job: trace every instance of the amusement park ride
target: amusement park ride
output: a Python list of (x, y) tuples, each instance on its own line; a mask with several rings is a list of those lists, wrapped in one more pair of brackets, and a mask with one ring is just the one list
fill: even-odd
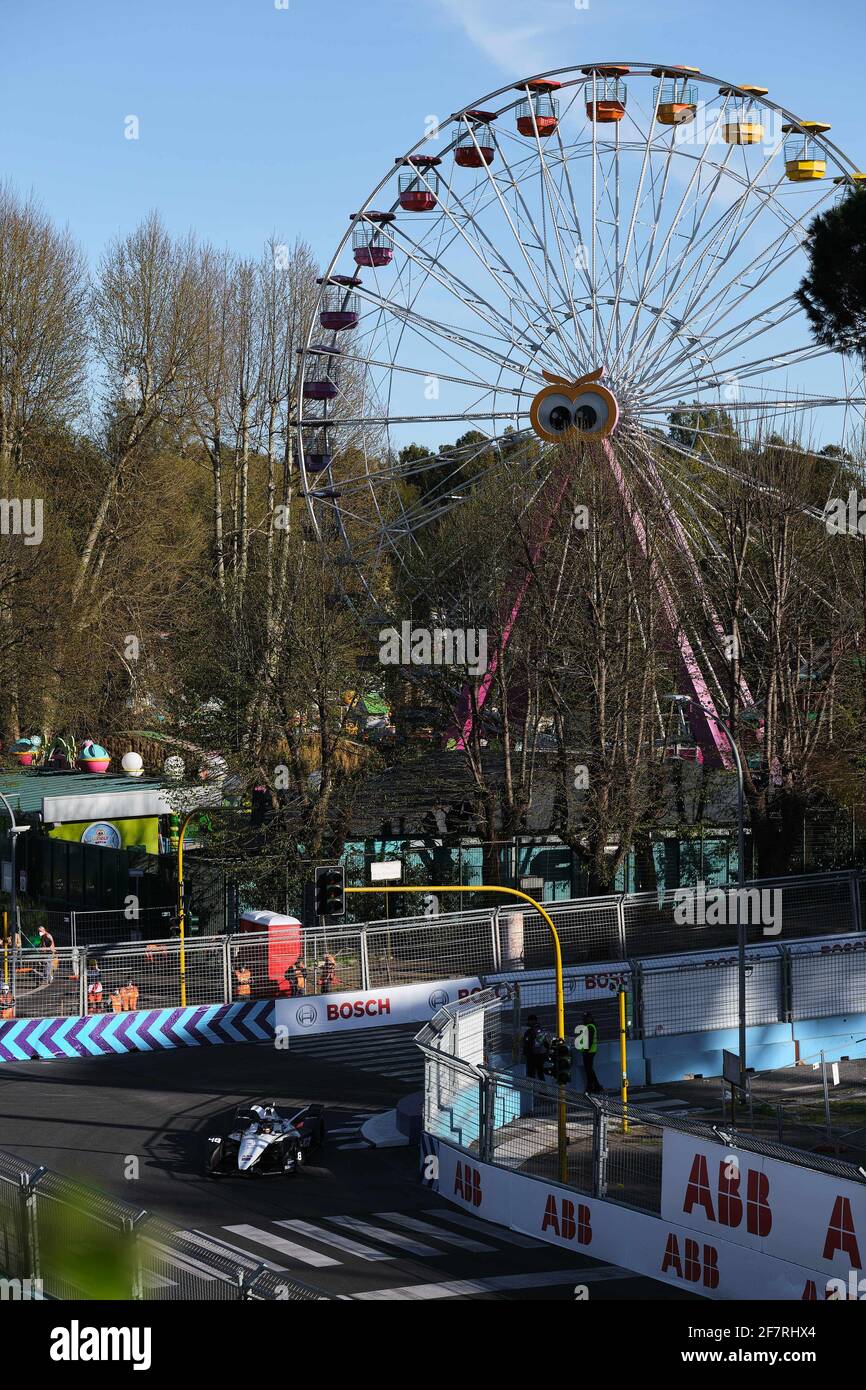
[[(666, 623), (678, 648), (685, 689), (694, 699), (688, 757), (730, 767), (730, 749), (713, 716), (725, 703), (726, 636), (704, 573), (714, 543), (704, 518), (719, 510), (730, 467), (710, 426), (690, 443), (661, 433), (676, 408), (733, 418), (741, 438), (760, 442), (776, 432), (809, 459), (830, 441), (861, 453), (864, 427), (863, 364), (816, 345), (794, 293), (805, 269), (804, 245), (810, 221), (866, 176), (827, 137), (829, 124), (801, 118), (769, 100), (765, 87), (734, 85), (678, 65), (596, 63), (523, 80), (455, 113), (389, 170), (351, 221), (325, 273), (300, 366), (302, 417), (296, 422), (302, 483), (315, 533), (337, 532), (373, 603), (381, 603), (380, 570), (409, 563), (420, 531), (459, 504), (467, 475), (500, 452), (506, 430), (508, 459), (550, 457), (548, 478), (536, 495), (530, 533), (537, 552), (544, 543), (570, 482), (560, 443), (590, 441), (603, 451), (648, 563)], [(460, 747), (485, 701), (530, 583), (527, 570), (515, 571), (493, 658), (480, 685), (459, 700), (450, 734)], [(668, 525), (663, 544), (649, 542), (643, 498), (660, 502)], [(441, 447), (435, 433), (449, 424), (478, 431), (482, 443)], [(420, 437), (429, 454), (400, 461), (400, 449)], [(686, 629), (696, 603), (703, 612), (702, 636)], [(671, 570), (688, 577), (688, 601), (681, 600)], [(755, 706), (744, 677), (738, 674), (740, 705)], [(413, 492), (406, 487), (427, 474), (438, 481)], [(340, 266), (347, 251), (355, 263), (349, 275)]]

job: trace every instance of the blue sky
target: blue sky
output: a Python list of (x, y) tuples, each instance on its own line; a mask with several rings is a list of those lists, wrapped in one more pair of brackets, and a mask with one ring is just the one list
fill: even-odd
[[(759, 84), (803, 118), (832, 120), (832, 138), (862, 167), (866, 166), (866, 122), (860, 85), (846, 65), (853, 52), (862, 53), (865, 27), (861, 0), (835, 0), (818, 9), (802, 0), (691, 0), (668, 0), (661, 6), (641, 0), (591, 0), (580, 10), (573, 0), (243, 0), (41, 0), (0, 0), (3, 51), (0, 96), (0, 172), (23, 191), (34, 189), (56, 220), (67, 222), (94, 262), (109, 238), (132, 227), (150, 207), (159, 207), (172, 231), (194, 228), (203, 236), (247, 254), (257, 252), (271, 232), (286, 240), (303, 235), (326, 260), (354, 210), (400, 154), (420, 139), (428, 116), (444, 117), (506, 82), (539, 70), (592, 60), (630, 59), (692, 64), (734, 82)], [(132, 114), (141, 123), (138, 141), (124, 138), (124, 120)]]

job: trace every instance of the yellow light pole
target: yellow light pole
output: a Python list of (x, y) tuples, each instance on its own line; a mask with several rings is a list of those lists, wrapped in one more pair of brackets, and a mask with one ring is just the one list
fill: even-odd
[[(505, 887), (486, 885), (472, 885), (470, 892), (502, 894), (523, 900), (537, 911), (546, 924), (552, 936), (554, 948), (557, 1036), (565, 1040), (565, 1015), (562, 952), (558, 932), (552, 920), (541, 904), (523, 891)], [(463, 885), (426, 885), (428, 886), (358, 887), (346, 886), (345, 892), (357, 894), (376, 893), (461, 893), (465, 891)], [(558, 1144), (560, 1179), (564, 1184), (567, 1180), (566, 1104), (564, 1096), (564, 1088), (560, 1085), (558, 1109)]]
[(623, 988), (619, 993), (620, 1058), (621, 1062), (621, 1100), (623, 1109), (622, 1122), (622, 1133), (629, 1133), (627, 1110), (628, 1090), (627, 1055), (626, 1004), (626, 992)]

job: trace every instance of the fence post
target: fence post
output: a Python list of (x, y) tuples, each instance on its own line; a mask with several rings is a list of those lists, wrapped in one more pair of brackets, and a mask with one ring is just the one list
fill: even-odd
[(858, 932), (862, 931), (862, 921), (858, 873), (855, 869), (851, 874), (850, 879), (850, 886), (852, 913), (852, 931)]
[(520, 1035), (521, 1013), (521, 991), (519, 982), (514, 982), (512, 997), (512, 1064), (516, 1065), (519, 1059), (521, 1042)]
[(266, 1268), (264, 1264), (260, 1262), (251, 1272), (242, 1268), (238, 1268), (237, 1275), (238, 1297), (239, 1301), (251, 1301), (253, 1297), (253, 1291), (255, 1283), (264, 1272)]
[(360, 951), (361, 973), (361, 988), (368, 991), (371, 987), (370, 982), (369, 959), (368, 953), (367, 932), (366, 926), (360, 927)]
[(501, 964), (500, 923), (499, 918), (500, 908), (496, 907), (491, 913), (491, 922), (490, 920), (491, 934), (492, 956), (493, 972), (499, 972), (502, 968)]
[(780, 975), (780, 1022), (792, 1022), (794, 1014), (793, 1005), (793, 978), (791, 953), (788, 947), (780, 947), (781, 960)]
[(140, 1210), (133, 1216), (123, 1218), (123, 1228), (127, 1235), (131, 1252), (132, 1273), (130, 1297), (131, 1301), (145, 1301), (144, 1273), (142, 1265), (138, 1231), (139, 1222), (146, 1218), (148, 1214), (145, 1210)]
[(624, 907), (625, 894), (620, 894), (616, 900), (617, 925), (619, 944), (620, 958), (624, 960), (628, 957), (626, 935), (626, 929)]
[(608, 1140), (608, 1116), (605, 1106), (593, 1098), (595, 1111), (593, 1125), (593, 1193), (596, 1199), (604, 1199), (607, 1195)]
[(228, 935), (222, 938), (222, 960), (223, 982), (223, 999), (229, 1003), (233, 1001), (233, 989), (231, 965), (231, 939)]
[(631, 973), (632, 987), (633, 1037), (644, 1039), (645, 1035), (644, 1024), (644, 1002), (643, 979), (643, 967), (641, 963), (628, 961)]
[(40, 1280), (41, 1276), (36, 1189), (37, 1184), (46, 1174), (46, 1168), (41, 1166), (31, 1175), (21, 1174), (21, 1189), (23, 1196), (26, 1242), (29, 1259), (29, 1269), (26, 1276), (35, 1281)]
[(479, 1156), (482, 1162), (491, 1162), (494, 1150), (495, 1102), (495, 1094), (496, 1084), (494, 1076), (482, 1069), (479, 1081)]
[(85, 946), (80, 948), (76, 947), (79, 952), (78, 959), (79, 978), (78, 982), (79, 990), (79, 1013), (83, 1018), (87, 1013), (88, 991), (88, 948)]

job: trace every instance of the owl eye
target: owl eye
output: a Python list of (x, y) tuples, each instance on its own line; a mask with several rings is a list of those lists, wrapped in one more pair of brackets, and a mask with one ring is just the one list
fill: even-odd
[(551, 434), (562, 433), (574, 427), (573, 402), (568, 396), (557, 394), (552, 394), (543, 399), (538, 408), (538, 421), (541, 428)]
[(610, 413), (608, 405), (604, 397), (591, 389), (587, 389), (579, 394), (572, 404), (575, 428), (584, 433), (590, 434), (602, 432), (608, 423)]

